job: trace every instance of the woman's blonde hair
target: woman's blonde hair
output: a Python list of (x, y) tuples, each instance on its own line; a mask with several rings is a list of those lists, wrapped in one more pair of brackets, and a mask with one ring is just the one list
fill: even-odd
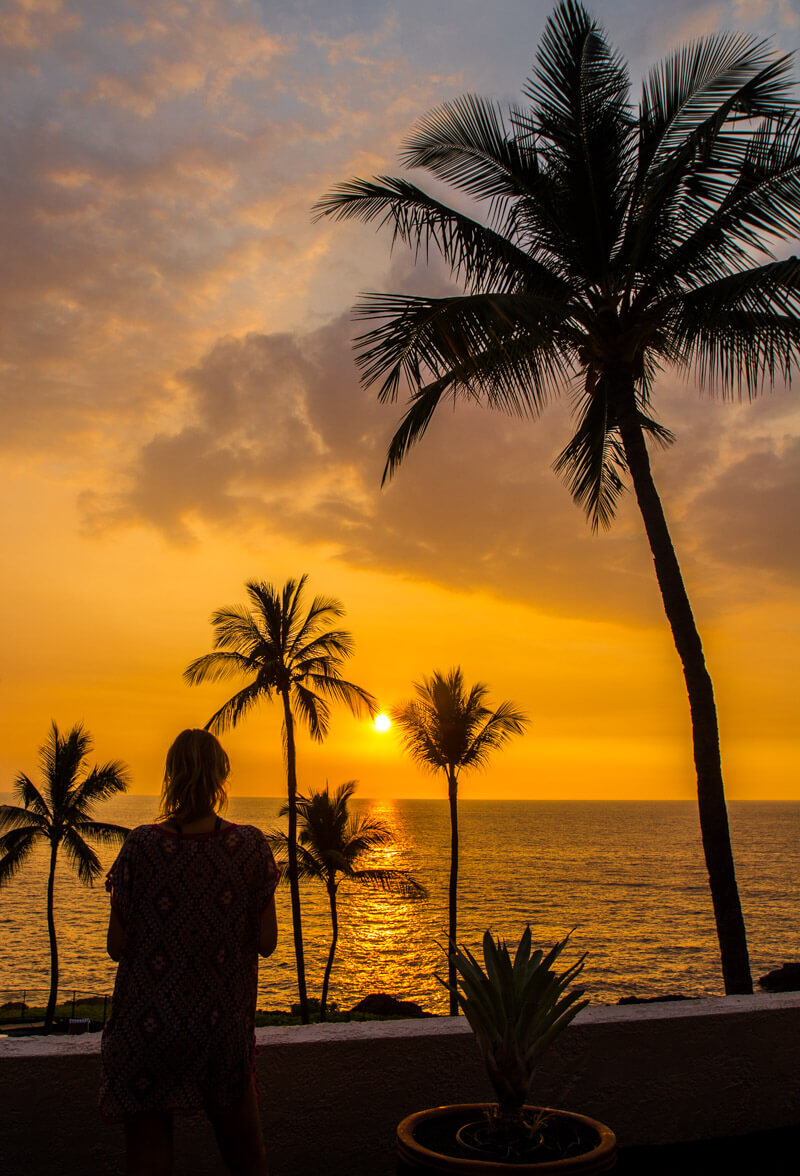
[(225, 808), (227, 801), (226, 781), (231, 770), (228, 756), (214, 735), (204, 729), (186, 729), (178, 735), (167, 754), (159, 820), (178, 819), (188, 821), (201, 817), (212, 811)]

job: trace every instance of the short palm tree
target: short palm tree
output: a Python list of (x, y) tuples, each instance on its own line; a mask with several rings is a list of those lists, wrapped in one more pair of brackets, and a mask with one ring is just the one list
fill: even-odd
[(478, 682), (467, 691), (461, 667), (454, 667), (446, 675), (437, 671), (413, 686), (417, 696), (392, 710), (392, 718), (400, 729), (404, 747), (410, 756), (428, 770), (443, 772), (447, 779), (451, 832), (451, 845), (448, 902), (449, 916), (448, 937), (451, 948), (449, 966), (450, 1016), (458, 1015), (454, 956), (457, 936), (457, 899), (459, 840), (457, 798), (460, 773), (465, 769), (484, 767), (493, 751), (501, 746), (513, 735), (523, 733), (528, 720), (511, 702), (505, 701), (493, 711), (485, 705), (488, 687)]
[[(357, 782), (351, 781), (341, 785), (331, 795), (327, 782), (324, 790), (311, 793), (309, 797), (297, 796), (297, 807), (299, 822), (298, 849), (298, 874), (301, 879), (315, 879), (325, 886), (330, 908), (332, 935), (323, 981), (320, 1004), (320, 1020), (325, 1021), (329, 985), (338, 939), (337, 893), (342, 883), (349, 882), (374, 887), (412, 899), (427, 898), (427, 889), (406, 870), (394, 868), (363, 868), (360, 864), (373, 850), (393, 844), (394, 836), (386, 824), (372, 817), (356, 817), (350, 813), (348, 803), (355, 790)], [(280, 865), (286, 857), (289, 841), (286, 833), (277, 831), (267, 835)], [(280, 816), (287, 816), (288, 804), (279, 811)]]
[(355, 313), (375, 325), (356, 340), (365, 384), (378, 383), (381, 400), (395, 400), (403, 381), (411, 392), (409, 407), (389, 447), (385, 478), (424, 433), (440, 401), (466, 399), (534, 419), (554, 393), (575, 394), (578, 428), (554, 465), (595, 527), (610, 525), (628, 474), (641, 512), (665, 609), (683, 669), (690, 708), (701, 828), (727, 993), (752, 992), (747, 946), (730, 842), (713, 686), (650, 464), (648, 443), (669, 444), (673, 435), (653, 418), (651, 397), (659, 371), (670, 366), (724, 397), (754, 396), (797, 368), (800, 357), (800, 260), (772, 258), (770, 244), (800, 232), (800, 128), (788, 56), (775, 56), (767, 43), (741, 33), (702, 37), (678, 49), (645, 78), (638, 109), (631, 103), (629, 72), (596, 20), (576, 0), (562, 0), (547, 22), (524, 105), (506, 112), (492, 101), (468, 94), (426, 115), (409, 136), (400, 158), (411, 168), (423, 168), (472, 202), (467, 211), (452, 208), (405, 178), (357, 179), (334, 188), (318, 205), (318, 214), (384, 224), (416, 252), (438, 251), (466, 292), (441, 298), (370, 294)]
[(0, 805), (0, 829), (9, 830), (0, 836), (0, 887), (15, 875), (36, 845), (47, 841), (51, 846), (46, 905), (50, 948), (50, 988), (45, 1017), (45, 1031), (52, 1029), (58, 989), (59, 965), (54, 913), (54, 888), (58, 851), (62, 846), (80, 881), (91, 886), (102, 870), (100, 860), (84, 838), (89, 837), (102, 844), (120, 845), (125, 839), (130, 829), (92, 819), (91, 811), (94, 804), (126, 790), (130, 781), (127, 770), (118, 760), (88, 769), (86, 761), (92, 746), (91, 737), (79, 723), (63, 736), (53, 721), (48, 739), (38, 752), (44, 786), (40, 789), (22, 772), (14, 780), (14, 789), (22, 805)]
[(249, 607), (222, 608), (213, 613), (214, 651), (195, 659), (183, 673), (190, 685), (235, 677), (246, 679), (246, 685), (225, 702), (205, 726), (216, 733), (236, 725), (259, 701), (278, 698), (283, 708), (283, 733), (287, 772), (288, 864), (299, 997), (303, 1022), (308, 1022), (308, 1012), (297, 860), (297, 795), (295, 723), (299, 718), (314, 739), (321, 742), (328, 732), (330, 709), (328, 699), (344, 703), (354, 713), (375, 711), (375, 698), (365, 690), (341, 677), (343, 662), (353, 653), (353, 641), (349, 632), (328, 626), (345, 613), (340, 601), (317, 595), (307, 607), (303, 599), (307, 575), (298, 580), (288, 579), (280, 590), (269, 583), (253, 581), (246, 584)]

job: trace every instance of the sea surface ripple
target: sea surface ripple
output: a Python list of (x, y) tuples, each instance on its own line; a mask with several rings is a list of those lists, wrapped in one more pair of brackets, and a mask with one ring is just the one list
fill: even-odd
[[(484, 930), (514, 942), (529, 922), (536, 942), (547, 946), (574, 928), (565, 961), (588, 952), (582, 983), (594, 1002), (611, 1003), (626, 995), (650, 996), (669, 993), (697, 996), (722, 994), (719, 956), (695, 805), (683, 803), (465, 801), (460, 801), (459, 941), (477, 951)], [(396, 845), (375, 853), (368, 864), (409, 869), (429, 887), (429, 901), (416, 902), (345, 883), (340, 890), (340, 936), (330, 995), (345, 1010), (368, 993), (382, 992), (417, 1001), (433, 1012), (446, 1012), (446, 995), (434, 976), (444, 970), (449, 859), (449, 817), (445, 800), (356, 800), (355, 810), (383, 819), (395, 833)], [(800, 804), (736, 803), (729, 806), (735, 857), (755, 979), (786, 960), (800, 958)], [(47, 854), (42, 848), (0, 892), (0, 1002), (25, 998), (29, 1004), (45, 998), (50, 977), (45, 908)], [(60, 997), (112, 991), (116, 968), (104, 951), (109, 899), (101, 882), (89, 890), (78, 883), (65, 860), (58, 861), (56, 915), (61, 970)], [(296, 995), (288, 887), (278, 891), (279, 949), (260, 966), (259, 1007), (285, 1010)], [(306, 883), (302, 892), (309, 995), (319, 995), (330, 935), (327, 901), (322, 886)], [(107, 803), (96, 816), (132, 827), (151, 820), (157, 807), (154, 796), (123, 796)], [(233, 798), (227, 816), (265, 829), (278, 826), (279, 799)], [(99, 847), (101, 861), (109, 866), (116, 851)], [(15, 803), (14, 797), (0, 795), (0, 802)]]

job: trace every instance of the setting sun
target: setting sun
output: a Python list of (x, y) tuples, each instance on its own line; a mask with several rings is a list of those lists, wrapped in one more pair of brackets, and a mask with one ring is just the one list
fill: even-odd
[(381, 733), (387, 732), (390, 728), (392, 724), (388, 715), (384, 713), (380, 713), (375, 717), (374, 724), (375, 730)]

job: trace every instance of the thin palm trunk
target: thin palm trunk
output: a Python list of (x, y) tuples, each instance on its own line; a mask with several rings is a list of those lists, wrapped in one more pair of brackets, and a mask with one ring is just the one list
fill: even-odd
[(326, 1021), (326, 1012), (328, 989), (338, 938), (338, 916), (336, 896), (336, 887), (330, 884), (327, 886), (330, 907), (332, 930), (332, 936), (323, 982), (320, 1006), (320, 1021)]
[(659, 497), (652, 476), (648, 453), (636, 410), (633, 380), (622, 378), (615, 389), (618, 420), (626, 459), (654, 561), (656, 574), (664, 606), (683, 669), (690, 706), (700, 825), (721, 955), (722, 969), (726, 994), (744, 994), (753, 992), (745, 927), (735, 873), (721, 767), (718, 724), (712, 683), (704, 658), (703, 649)]
[(47, 893), (47, 915), (50, 951), (50, 988), (45, 1016), (44, 1026), (45, 1032), (49, 1032), (53, 1025), (58, 988), (59, 970), (58, 951), (54, 915), (54, 884), (58, 844), (54, 839), (51, 845), (50, 863)]
[(457, 1016), (459, 1011), (456, 993), (456, 971), (454, 955), (457, 937), (457, 894), (459, 846), (457, 800), (457, 778), (452, 769), (448, 773), (448, 788), (451, 834), (451, 844), (449, 890), (449, 929), (448, 936), (450, 948), (448, 959), (449, 1003), (449, 1016)]
[(296, 759), (293, 718), (288, 693), (282, 690), (286, 736), (288, 811), (288, 853), (289, 877), (299, 999), (302, 1023), (308, 1024), (309, 1016), (305, 971), (297, 856), (297, 804)]

